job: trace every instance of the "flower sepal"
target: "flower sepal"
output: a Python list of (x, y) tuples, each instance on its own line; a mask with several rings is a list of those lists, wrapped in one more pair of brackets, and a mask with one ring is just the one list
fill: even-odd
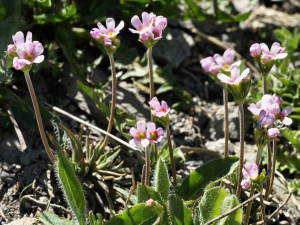
[(32, 63), (28, 65), (26, 63), (25, 66), (21, 69), (25, 74), (25, 72), (29, 72), (31, 69), (33, 64)]
[(106, 51), (108, 55), (113, 55), (116, 51), (120, 45), (120, 41), (119, 39), (115, 39), (114, 42), (113, 40), (111, 45), (103, 45), (105, 50)]
[(262, 58), (261, 57), (258, 61), (258, 64), (262, 74), (263, 77), (268, 76), (269, 73), (276, 61), (276, 60), (269, 59), (269, 61), (268, 62), (264, 62)]
[(150, 38), (146, 41), (144, 41), (140, 39), (138, 40), (145, 45), (147, 49), (151, 48), (160, 40), (154, 40)]
[(12, 53), (5, 51), (6, 55), (11, 59), (15, 59), (13, 58), (18, 56), (16, 52)]
[(165, 115), (167, 116), (162, 117), (158, 117), (156, 116), (152, 113), (151, 113), (154, 120), (160, 123), (165, 127), (169, 127), (170, 123), (169, 114)]

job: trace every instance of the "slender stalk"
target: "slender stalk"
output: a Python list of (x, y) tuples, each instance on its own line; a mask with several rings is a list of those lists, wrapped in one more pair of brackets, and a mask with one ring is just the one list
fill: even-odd
[(146, 172), (145, 181), (145, 185), (149, 186), (150, 176), (150, 153), (151, 149), (147, 146), (145, 149), (146, 163)]
[(172, 172), (174, 185), (174, 189), (176, 189), (177, 185), (176, 175), (175, 160), (174, 162), (173, 152), (171, 140), (170, 131), (169, 127), (166, 127), (167, 133), (168, 142), (169, 148), (170, 159), (171, 159)]
[(262, 221), (264, 221), (264, 223), (262, 224), (266, 225), (266, 221), (265, 223), (266, 219), (265, 212), (265, 208), (262, 195), (260, 195), (261, 210), (262, 217)]
[(155, 161), (157, 161), (158, 155), (158, 147), (157, 143), (154, 144), (155, 156)]
[[(154, 96), (154, 90), (153, 75), (153, 70), (152, 55), (152, 48), (151, 46), (148, 50), (147, 55), (148, 53), (148, 58), (149, 74), (149, 81), (150, 95), (150, 99), (151, 101)], [(153, 118), (152, 121), (153, 123)]]
[(271, 182), (270, 186), (269, 195), (272, 191), (272, 189), (274, 181), (276, 167), (276, 163), (277, 147), (277, 141), (276, 136), (273, 141), (273, 161), (271, 175)]
[(256, 157), (256, 165), (259, 166), (260, 161), (262, 154), (263, 148), (258, 148), (257, 154)]
[(32, 83), (30, 77), (29, 72), (24, 72), (25, 77), (28, 87), (32, 101), (34, 108), (38, 125), (38, 126), (42, 140), (43, 143), (46, 151), (53, 164), (54, 164), (56, 160), (49, 146), (45, 133), (41, 116), (37, 100)]
[(267, 76), (263, 76), (263, 93), (264, 95), (267, 94), (267, 78), (266, 80)]
[(238, 182), (237, 191), (236, 195), (238, 199), (240, 197), (241, 189), (242, 174), (243, 165), (244, 161), (244, 113), (243, 104), (239, 104), (239, 114), (240, 132), (240, 156), (239, 167)]
[[(115, 111), (116, 99), (116, 73), (115, 68), (113, 55), (108, 55), (110, 60), (112, 75), (112, 101), (110, 114), (109, 123), (107, 129), (107, 133), (110, 133), (112, 128), (114, 115)], [(106, 135), (103, 143), (101, 147), (101, 149), (104, 149), (106, 146), (110, 136)]]
[[(251, 211), (252, 203), (252, 202), (251, 200), (248, 204), (246, 211), (245, 219), (244, 221), (244, 225), (248, 225)], [(250, 197), (251, 199), (254, 194), (255, 188), (254, 189), (253, 184), (251, 187), (249, 199)]]
[(228, 147), (229, 131), (229, 127), (228, 123), (229, 125), (228, 118), (228, 92), (226, 88), (224, 86), (223, 88), (223, 95), (224, 111), (225, 111), (224, 118), (224, 126), (225, 142), (225, 148), (224, 157), (227, 157), (228, 155)]

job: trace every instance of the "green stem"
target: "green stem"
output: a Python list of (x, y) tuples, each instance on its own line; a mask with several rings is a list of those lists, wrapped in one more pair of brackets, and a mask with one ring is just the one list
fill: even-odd
[[(248, 225), (251, 211), (252, 204), (252, 200), (251, 202), (249, 202), (247, 207), (246, 212), (244, 223), (244, 225)], [(249, 198), (253, 197), (255, 189), (253, 186), (253, 184), (251, 187), (250, 194)]]
[(266, 219), (265, 212), (265, 208), (262, 195), (260, 195), (261, 210), (262, 214), (261, 212), (262, 216), (262, 220), (265, 222), (262, 224), (266, 225), (266, 221), (265, 223)]
[(272, 189), (274, 181), (276, 167), (276, 163), (277, 147), (277, 141), (276, 136), (273, 141), (273, 160), (272, 164), (271, 179), (271, 184), (270, 186), (269, 195), (272, 191)]
[(176, 174), (176, 170), (175, 163), (173, 155), (172, 143), (171, 140), (170, 131), (169, 127), (166, 127), (167, 133), (168, 142), (169, 148), (169, 152), (171, 161), (172, 171), (174, 185), (174, 189), (176, 189), (177, 185)]
[[(115, 111), (116, 99), (116, 73), (115, 68), (113, 55), (108, 55), (110, 60), (111, 67), (112, 73), (112, 101), (110, 114), (109, 123), (107, 129), (107, 133), (110, 133), (112, 128), (114, 115)], [(108, 135), (106, 135), (103, 143), (101, 147), (101, 149), (104, 149), (106, 146), (109, 139)]]
[(229, 125), (228, 118), (228, 92), (226, 88), (224, 86), (223, 89), (223, 94), (224, 110), (225, 111), (224, 118), (224, 126), (225, 142), (225, 148), (224, 157), (227, 157), (229, 153), (228, 152), (228, 147), (229, 131), (229, 127), (228, 123)]
[(150, 176), (150, 153), (151, 149), (147, 146), (145, 149), (146, 165), (146, 172), (145, 181), (145, 185), (149, 186)]
[(155, 156), (155, 161), (157, 161), (158, 155), (158, 147), (157, 143), (154, 144)]
[(240, 156), (239, 167), (238, 182), (237, 191), (236, 195), (238, 199), (240, 197), (241, 189), (242, 176), (242, 172), (244, 160), (244, 113), (243, 104), (239, 104), (239, 114), (240, 132)]
[(266, 80), (267, 76), (263, 76), (263, 93), (264, 95), (267, 94), (267, 78)]
[(38, 126), (42, 140), (43, 143), (47, 153), (53, 164), (54, 164), (56, 160), (49, 146), (45, 133), (41, 116), (37, 100), (32, 83), (30, 77), (29, 72), (24, 72), (25, 77), (28, 87), (32, 101), (34, 108), (38, 125)]

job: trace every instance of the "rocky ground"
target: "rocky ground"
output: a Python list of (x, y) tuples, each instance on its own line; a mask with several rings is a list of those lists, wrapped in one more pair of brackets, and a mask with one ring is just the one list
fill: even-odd
[[(223, 154), (224, 144), (223, 120), (224, 114), (222, 103), (222, 87), (213, 81), (201, 68), (199, 60), (217, 53), (222, 54), (227, 47), (234, 48), (242, 57), (247, 59), (251, 64), (255, 65), (249, 53), (249, 48), (252, 43), (259, 41), (259, 34), (265, 32), (270, 36), (269, 43), (276, 41), (272, 31), (283, 26), (292, 29), (300, 24), (300, 16), (294, 12), (300, 12), (300, 7), (296, 1), (289, 1), (289, 7), (283, 3), (264, 6), (252, 5), (241, 7), (251, 1), (235, 1), (236, 10), (241, 12), (252, 7), (253, 13), (247, 21), (239, 23), (229, 23), (169, 20), (169, 31), (165, 38), (157, 43), (152, 51), (155, 62), (159, 65), (166, 65), (169, 61), (173, 63), (173, 76), (177, 83), (192, 96), (191, 107), (187, 110), (170, 110), (171, 128), (174, 143), (178, 147), (182, 146), (182, 152), (187, 153), (184, 157), (186, 161), (178, 174), (184, 177), (193, 169), (214, 158)], [(19, 141), (11, 124), (6, 129), (2, 129), (0, 147), (0, 224), (30, 224), (39, 223), (35, 219), (39, 213), (46, 208), (50, 198), (47, 186), (53, 174), (49, 173), (47, 164), (51, 163), (43, 147), (39, 134), (37, 130), (28, 130), (21, 124), (20, 128), (26, 141), (27, 147), (26, 151), (21, 151)], [(81, 92), (76, 83), (77, 78), (69, 72), (70, 68), (66, 65), (64, 79), (56, 83), (55, 90), (46, 77), (42, 81), (33, 76), (34, 87), (39, 87), (36, 92), (44, 95), (44, 100), (82, 119), (86, 120), (106, 130), (106, 122), (96, 106), (85, 94)], [(136, 82), (127, 79), (118, 81), (117, 94), (117, 106), (138, 119), (149, 120), (150, 116), (147, 104), (148, 98), (148, 92), (140, 87)], [(239, 155), (238, 108), (230, 95), (229, 100), (229, 128), (230, 138), (229, 151), (231, 155)], [(272, 224), (299, 224), (300, 213), (299, 208), (300, 201), (295, 196), (282, 211), (282, 215), (274, 220)], [(245, 160), (254, 161), (255, 153), (251, 116), (245, 108), (246, 115), (245, 130), (246, 135)], [(279, 203), (284, 200), (288, 191), (285, 182), (281, 176), (275, 179), (274, 195)], [(95, 68), (93, 82), (99, 82), (109, 77), (109, 70), (105, 68)], [(65, 116), (57, 114), (65, 125), (72, 130), (78, 131), (80, 124)], [(139, 162), (133, 158), (129, 153), (120, 154), (129, 166), (139, 166)], [(51, 199), (53, 204), (66, 206), (59, 192)], [(176, 97), (173, 93), (168, 92), (158, 96), (172, 103)], [(61, 216), (68, 216), (64, 210), (51, 207), (48, 209)], [(96, 141), (104, 136), (98, 132), (91, 130), (91, 135)], [(205, 153), (191, 153), (191, 147), (209, 150)], [(35, 199), (39, 203), (24, 199), (20, 205), (21, 191), (23, 196), (29, 196)], [(251, 73), (256, 81), (258, 77), (257, 71), (254, 66)], [(53, 125), (47, 125), (46, 130), (53, 133)], [(18, 88), (27, 90), (23, 81)], [(274, 208), (270, 207), (269, 212), (274, 211)], [(23, 221), (14, 221), (23, 217)], [(56, 97), (50, 99), (51, 95)]]

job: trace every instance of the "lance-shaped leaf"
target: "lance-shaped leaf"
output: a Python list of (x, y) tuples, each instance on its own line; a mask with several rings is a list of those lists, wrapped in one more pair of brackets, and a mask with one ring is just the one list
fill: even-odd
[[(238, 225), (242, 224), (242, 219), (243, 213), (242, 209), (239, 209), (237, 210), (225, 217), (215, 223), (215, 225)], [(221, 205), (221, 209), (220, 214), (221, 215), (227, 212), (240, 204), (238, 200), (237, 200), (235, 196), (227, 196), (223, 201)]]
[(199, 167), (195, 170), (187, 177), (183, 181), (179, 186), (177, 186), (176, 192), (178, 196), (187, 201), (188, 200), (195, 199), (202, 194), (205, 188), (208, 184), (211, 185), (217, 182), (233, 173), (233, 172), (237, 167), (239, 163), (239, 157), (230, 156), (223, 159), (216, 159), (209, 162)]
[(193, 225), (192, 214), (191, 210), (186, 207), (183, 201), (174, 195), (171, 195), (169, 198), (169, 209), (171, 224), (174, 225)]
[(152, 225), (156, 221), (158, 217), (149, 207), (144, 204), (139, 204), (127, 210), (124, 211), (120, 214), (116, 215), (109, 221), (104, 223), (104, 225)]
[(215, 187), (206, 191), (199, 205), (200, 213), (200, 218), (201, 224), (204, 224), (214, 218), (220, 215), (221, 215), (221, 205), (223, 201), (228, 195), (224, 189), (220, 187)]
[(137, 188), (137, 199), (138, 203), (144, 203), (151, 198), (152, 199), (156, 201), (160, 204), (164, 206), (165, 206), (165, 204), (161, 197), (161, 195), (150, 187), (148, 186), (146, 186), (140, 183), (138, 183)]
[(163, 161), (161, 157), (160, 157), (156, 165), (154, 179), (154, 187), (155, 191), (159, 193), (163, 200), (166, 202), (169, 195), (169, 189), (170, 185), (168, 172), (166, 166)]
[(56, 215), (52, 213), (47, 212), (43, 212), (39, 215), (39, 219), (46, 225), (75, 225), (75, 223), (76, 222), (65, 219), (61, 219)]
[(58, 159), (57, 164), (57, 171), (58, 177), (60, 180), (61, 186), (63, 190), (66, 199), (77, 219), (79, 224), (81, 225), (85, 225), (86, 223), (86, 215), (85, 217), (86, 209), (86, 202), (82, 187), (75, 174), (69, 162), (68, 162), (60, 151), (57, 151), (57, 155)]

